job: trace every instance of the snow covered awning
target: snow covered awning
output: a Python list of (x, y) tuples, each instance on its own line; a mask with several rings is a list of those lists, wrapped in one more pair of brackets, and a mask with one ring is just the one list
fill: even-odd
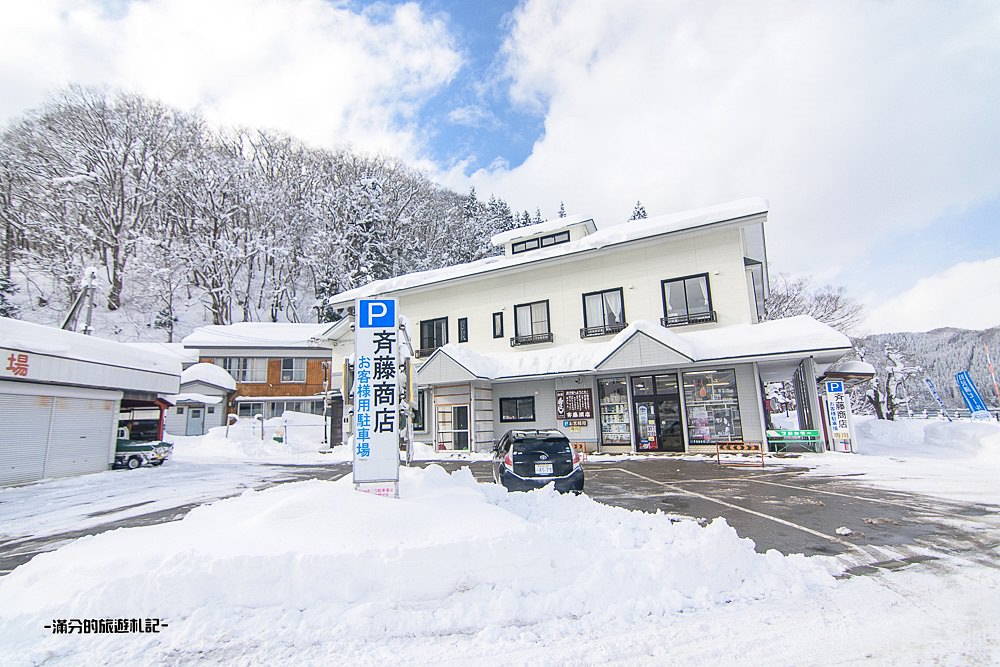
[(185, 392), (167, 398), (171, 400), (173, 404), (188, 404), (195, 403), (209, 405), (217, 405), (223, 401), (222, 397), (218, 396), (213, 396), (197, 393), (189, 393)]
[(229, 391), (235, 391), (237, 386), (236, 382), (230, 374), (219, 365), (208, 363), (197, 363), (183, 371), (181, 375), (181, 385), (197, 382), (200, 382)]
[(534, 377), (705, 365), (722, 362), (733, 363), (763, 362), (794, 366), (804, 357), (812, 357), (819, 365), (833, 363), (852, 348), (848, 337), (808, 316), (801, 316), (755, 324), (737, 325), (687, 333), (678, 333), (647, 321), (636, 321), (605, 344), (571, 344), (535, 351), (488, 354), (477, 353), (465, 346), (449, 344), (437, 349), (417, 371), (420, 384), (430, 385), (477, 380), (505, 381)]

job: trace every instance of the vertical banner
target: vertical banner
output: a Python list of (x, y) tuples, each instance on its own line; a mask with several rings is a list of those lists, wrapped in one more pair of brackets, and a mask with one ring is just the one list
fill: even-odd
[(827, 417), (830, 430), (831, 447), (834, 451), (850, 453), (854, 451), (852, 435), (852, 428), (849, 403), (845, 391), (844, 383), (840, 381), (827, 381), (825, 384), (827, 408)]
[(986, 405), (974, 384), (972, 379), (968, 371), (960, 371), (955, 377), (963, 398), (973, 418), (989, 418), (989, 413)]
[(944, 416), (950, 421), (952, 421), (951, 417), (948, 414), (947, 409), (943, 402), (943, 401), (938, 392), (935, 385), (930, 377), (925, 376), (924, 380), (932, 396), (938, 403)]
[(367, 300), (362, 298), (356, 302), (355, 344), (354, 423), (353, 479), (355, 484), (382, 482), (399, 482), (399, 319), (396, 299)]

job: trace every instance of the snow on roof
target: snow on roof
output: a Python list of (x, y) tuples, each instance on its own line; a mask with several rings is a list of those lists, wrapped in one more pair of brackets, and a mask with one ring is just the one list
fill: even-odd
[(329, 328), (330, 324), (297, 323), (245, 322), (228, 325), (212, 325), (200, 327), (182, 341), (184, 346), (192, 348), (244, 347), (309, 348), (314, 347), (309, 340)]
[(870, 363), (858, 360), (848, 360), (831, 371), (840, 374), (875, 375), (876, 371), (875, 367)]
[(181, 375), (181, 385), (198, 381), (231, 391), (236, 389), (236, 382), (230, 374), (220, 366), (210, 363), (201, 363), (197, 363), (183, 371)]
[(516, 255), (491, 257), (469, 263), (403, 275), (399, 277), (376, 281), (330, 297), (327, 303), (336, 304), (349, 302), (359, 298), (385, 294), (502, 269), (512, 268), (529, 263), (602, 248), (645, 238), (684, 231), (767, 212), (769, 203), (763, 198), (751, 198), (720, 205), (620, 224), (599, 230), (578, 240)]
[(735, 325), (687, 333), (675, 333), (653, 322), (636, 321), (608, 342), (599, 344), (576, 343), (536, 351), (493, 354), (478, 353), (463, 345), (447, 344), (434, 353), (447, 355), (477, 377), (492, 380), (540, 375), (594, 372), (600, 364), (636, 334), (643, 333), (689, 358), (694, 362), (826, 350), (847, 350), (851, 348), (850, 338), (806, 315), (754, 324)]
[(123, 343), (43, 325), (7, 318), (0, 318), (0, 347), (73, 360), (83, 361), (144, 371), (170, 374), (176, 376), (180, 374), (180, 365), (177, 359), (160, 351), (140, 349)]
[(183, 364), (192, 364), (198, 362), (199, 355), (197, 349), (187, 348), (181, 343), (149, 342), (130, 342), (125, 344), (140, 350), (156, 353), (175, 358)]
[(200, 403), (208, 405), (216, 405), (222, 402), (223, 398), (220, 396), (213, 396), (192, 392), (186, 392), (167, 397), (175, 405), (182, 402), (193, 403)]
[(502, 246), (506, 243), (517, 239), (526, 238), (583, 223), (589, 223), (591, 234), (596, 230), (596, 226), (590, 216), (576, 215), (571, 215), (561, 218), (557, 218), (499, 233), (491, 237), (491, 244), (495, 246)]

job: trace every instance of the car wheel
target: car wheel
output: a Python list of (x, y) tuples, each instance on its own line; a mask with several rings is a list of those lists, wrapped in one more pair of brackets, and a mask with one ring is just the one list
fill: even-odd
[(127, 465), (128, 469), (132, 470), (136, 469), (142, 465), (142, 461), (141, 457), (134, 456), (127, 459)]

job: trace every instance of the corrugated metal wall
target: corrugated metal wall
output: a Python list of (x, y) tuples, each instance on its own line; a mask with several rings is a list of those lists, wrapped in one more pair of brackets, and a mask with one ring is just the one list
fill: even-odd
[(4, 383), (0, 391), (0, 486), (35, 481), (40, 479), (98, 472), (108, 469), (113, 459), (119, 401), (110, 397), (115, 393), (30, 384)]

